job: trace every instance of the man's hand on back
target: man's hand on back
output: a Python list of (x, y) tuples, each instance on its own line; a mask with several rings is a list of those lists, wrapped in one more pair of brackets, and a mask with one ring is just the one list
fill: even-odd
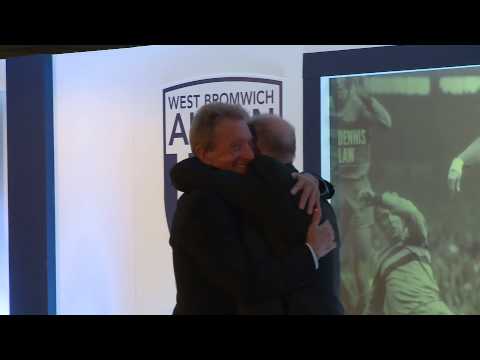
[(329, 221), (324, 222), (322, 225), (319, 225), (321, 217), (321, 211), (316, 208), (312, 217), (312, 221), (308, 229), (307, 236), (307, 243), (313, 250), (317, 256), (318, 259), (326, 255), (331, 251), (336, 248), (335, 235), (332, 227)]
[(299, 208), (303, 210), (306, 208), (307, 213), (310, 215), (313, 213), (314, 209), (320, 209), (320, 198), (319, 181), (313, 176), (307, 173), (292, 173), (292, 177), (298, 181), (291, 190), (291, 194), (294, 195), (301, 191), (301, 196), (299, 204)]

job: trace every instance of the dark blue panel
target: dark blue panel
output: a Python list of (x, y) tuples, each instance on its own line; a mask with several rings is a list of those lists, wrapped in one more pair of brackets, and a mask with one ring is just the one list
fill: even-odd
[(308, 54), (304, 54), (304, 63), (303, 72), (304, 78), (317, 78), (321, 76), (343, 75), (361, 73), (374, 72), (407, 70), (468, 65), (478, 65), (480, 46), (463, 46), (453, 45), (449, 46), (435, 45), (425, 45), (423, 46), (393, 46), (325, 52)]
[(8, 59), (6, 63), (7, 79), (7, 122), (9, 222), (10, 314), (56, 314), (55, 249), (54, 169), (53, 114), (52, 63), (51, 54)]
[(303, 88), (304, 100), (303, 98), (304, 114), (303, 131), (304, 153), (304, 170), (321, 175), (321, 164), (320, 160), (321, 156), (321, 147), (320, 136), (321, 132), (320, 113), (320, 83), (319, 79), (304, 79)]

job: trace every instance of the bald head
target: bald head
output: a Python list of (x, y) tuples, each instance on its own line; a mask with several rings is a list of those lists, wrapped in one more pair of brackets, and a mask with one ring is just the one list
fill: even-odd
[(249, 124), (255, 139), (255, 144), (259, 152), (263, 155), (270, 156), (283, 163), (292, 163), (295, 157), (296, 147), (295, 130), (291, 124), (277, 116), (264, 114), (266, 115), (259, 115), (252, 118)]

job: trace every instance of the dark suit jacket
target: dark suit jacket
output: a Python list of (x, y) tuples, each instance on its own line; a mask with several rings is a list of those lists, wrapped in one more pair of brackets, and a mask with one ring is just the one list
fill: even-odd
[[(175, 277), (177, 289), (177, 303), (173, 314), (236, 314), (244, 312), (241, 307), (249, 308), (249, 304), (264, 304), (267, 299), (278, 298), (296, 289), (301, 288), (316, 275), (311, 259), (311, 255), (305, 246), (298, 246), (286, 256), (262, 256), (267, 253), (258, 247), (262, 242), (252, 241), (253, 250), (245, 240), (244, 232), (241, 215), (216, 194), (211, 192), (196, 190), (182, 195), (178, 202), (172, 226), (170, 242), (172, 248)], [(249, 254), (250, 250), (258, 255), (254, 261)]]
[[(204, 165), (195, 158), (188, 159), (176, 165), (171, 173), (172, 181), (179, 190), (189, 192), (195, 189), (207, 189), (217, 193), (233, 206), (241, 209), (245, 215), (242, 227), (242, 234), (246, 243), (250, 244), (247, 249), (251, 262), (255, 263), (269, 254), (280, 257), (284, 257), (292, 253), (293, 249), (306, 248), (305, 243), (307, 229), (311, 219), (305, 211), (298, 209), (299, 196), (291, 197), (290, 190), (296, 182), (290, 175), (296, 169), (290, 165), (284, 165), (269, 157), (259, 156), (252, 162), (249, 174), (245, 176), (218, 170)], [(343, 314), (343, 307), (339, 300), (340, 267), (339, 262), (339, 247), (332, 252), (319, 260), (319, 268), (313, 280), (305, 283), (304, 287), (298, 287), (281, 298), (264, 298), (263, 302), (243, 304), (242, 311), (249, 313), (316, 314)], [(329, 220), (333, 227), (338, 242), (338, 229), (335, 215), (331, 205), (323, 198), (321, 203), (324, 221)], [(334, 193), (331, 187), (329, 194)], [(313, 262), (311, 257), (308, 262)]]

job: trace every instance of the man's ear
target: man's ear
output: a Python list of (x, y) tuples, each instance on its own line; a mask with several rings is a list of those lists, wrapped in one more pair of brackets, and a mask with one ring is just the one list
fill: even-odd
[(210, 164), (209, 160), (210, 156), (210, 152), (204, 148), (199, 146), (197, 146), (195, 150), (195, 153), (198, 159), (205, 164)]

